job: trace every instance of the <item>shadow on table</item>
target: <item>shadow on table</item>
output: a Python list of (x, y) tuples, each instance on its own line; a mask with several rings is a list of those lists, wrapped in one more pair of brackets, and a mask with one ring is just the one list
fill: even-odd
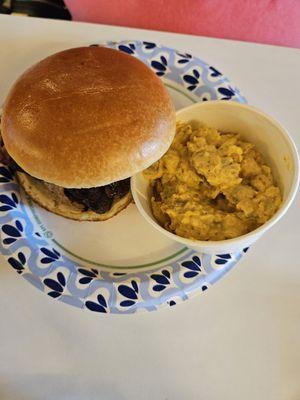
[[(5, 279), (6, 278), (8, 279), (14, 276), (19, 278), (17, 273), (16, 272), (9, 264), (4, 257), (3, 257), (0, 252), (0, 273), (1, 279)], [(0, 387), (0, 393), (1, 395), (1, 385)], [(0, 396), (0, 400), (2, 400), (2, 397)]]
[(0, 381), (0, 399), (11, 400), (54, 400), (83, 400), (81, 399), (96, 400), (102, 399), (109, 400), (122, 400), (126, 398), (120, 393), (116, 382), (103, 382), (100, 374), (98, 380), (96, 374), (91, 378), (72, 374), (68, 375), (64, 374), (45, 374), (23, 375), (17, 374), (5, 379), (5, 383)]

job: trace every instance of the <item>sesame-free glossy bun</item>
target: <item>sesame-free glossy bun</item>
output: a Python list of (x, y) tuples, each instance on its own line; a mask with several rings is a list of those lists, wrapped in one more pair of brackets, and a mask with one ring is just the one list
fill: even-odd
[(4, 105), (2, 119), (2, 135), (5, 146), (11, 157), (30, 175), (50, 183), (67, 188), (87, 188), (105, 185), (128, 177), (146, 168), (162, 156), (167, 150), (171, 143), (175, 133), (175, 114), (173, 105), (163, 84), (151, 69), (134, 57), (119, 51), (103, 47), (81, 47), (60, 52), (41, 61), (30, 68), (15, 82), (8, 95)]

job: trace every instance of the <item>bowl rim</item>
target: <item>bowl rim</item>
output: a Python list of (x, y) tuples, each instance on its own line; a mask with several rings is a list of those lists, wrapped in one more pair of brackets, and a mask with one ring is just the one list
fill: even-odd
[(171, 232), (162, 227), (154, 218), (150, 218), (139, 200), (136, 187), (136, 177), (143, 173), (140, 172), (132, 177), (131, 182), (131, 189), (133, 197), (138, 209), (145, 219), (163, 234), (176, 241), (184, 244), (189, 247), (195, 247), (195, 246), (208, 248), (221, 247), (227, 247), (231, 245), (235, 245), (239, 242), (253, 242), (253, 238), (261, 236), (265, 232), (269, 230), (274, 224), (278, 222), (287, 211), (294, 199), (298, 189), (300, 177), (299, 174), (299, 157), (296, 146), (287, 129), (272, 117), (259, 109), (255, 107), (233, 101), (215, 100), (191, 105), (181, 109), (176, 112), (176, 121), (180, 120), (180, 116), (189, 110), (211, 106), (213, 107), (221, 105), (227, 107), (235, 107), (245, 109), (259, 115), (268, 120), (268, 122), (277, 128), (280, 132), (288, 145), (293, 161), (293, 177), (290, 189), (285, 199), (275, 214), (266, 222), (254, 230), (249, 232), (246, 234), (230, 239), (215, 241), (194, 240), (182, 237)]

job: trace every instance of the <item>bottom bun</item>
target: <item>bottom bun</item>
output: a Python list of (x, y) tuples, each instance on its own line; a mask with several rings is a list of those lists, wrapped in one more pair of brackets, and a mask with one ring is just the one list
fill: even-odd
[(81, 221), (104, 221), (110, 219), (128, 206), (132, 201), (132, 196), (130, 191), (123, 197), (114, 201), (112, 207), (107, 213), (99, 214), (91, 210), (85, 211), (81, 205), (70, 201), (64, 194), (63, 188), (49, 184), (45, 182), (36, 179), (24, 173), (17, 172), (17, 177), (19, 182), (29, 197), (42, 207), (49, 211), (66, 218)]

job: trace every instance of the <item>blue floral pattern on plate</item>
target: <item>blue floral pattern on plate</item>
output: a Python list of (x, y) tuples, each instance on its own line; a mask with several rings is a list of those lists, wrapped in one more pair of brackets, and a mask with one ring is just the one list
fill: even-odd
[[(79, 308), (85, 309), (98, 313), (109, 313), (126, 314), (144, 310), (153, 311), (162, 306), (174, 306), (180, 301), (186, 300), (195, 293), (203, 292), (228, 272), (248, 249), (244, 249), (233, 254), (208, 255), (189, 250), (172, 261), (149, 269), (116, 271), (79, 265), (62, 252), (53, 247), (53, 242), (43, 236), (42, 232), (37, 232), (27, 207), (22, 203), (19, 185), (6, 167), (0, 165), (0, 230), (1, 234), (0, 245), (1, 251), (11, 267), (37, 288), (53, 298)], [(188, 53), (179, 52), (170, 48), (145, 41), (124, 41), (120, 42), (109, 42), (104, 45), (124, 52), (138, 58), (150, 67), (165, 82), (170, 82), (180, 86), (182, 90), (193, 95), (194, 101), (202, 101), (219, 99), (226, 100), (233, 100), (244, 103), (245, 99), (235, 87), (215, 68)]]
[(245, 99), (237, 88), (231, 85), (228, 79), (223, 76), (217, 69), (211, 66), (199, 58), (195, 57), (188, 53), (183, 53), (167, 47), (150, 42), (140, 41), (123, 41), (121, 42), (107, 42), (106, 46), (119, 50), (136, 57), (142, 61), (151, 68), (160, 77), (166, 80), (179, 84), (198, 97), (198, 100), (234, 100), (242, 103), (246, 103)]

